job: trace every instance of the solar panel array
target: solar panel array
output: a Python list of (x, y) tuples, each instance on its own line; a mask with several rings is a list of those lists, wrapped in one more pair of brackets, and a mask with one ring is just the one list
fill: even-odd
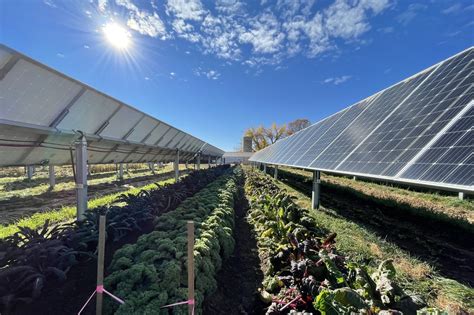
[(431, 186), (473, 191), (474, 173), (474, 139), (473, 135), (474, 115), (474, 46), (460, 53), (339, 112), (254, 154), (251, 161), (345, 174), (356, 175)]
[(88, 160), (91, 164), (100, 163), (172, 161), (176, 155), (176, 149), (180, 151), (181, 160), (192, 159), (198, 151), (207, 156), (222, 157), (223, 151), (197, 138), (131, 107), (84, 84), (62, 74), (5, 46), (0, 45), (0, 166), (49, 163), (58, 165), (70, 163), (70, 147), (82, 132), (88, 140)]

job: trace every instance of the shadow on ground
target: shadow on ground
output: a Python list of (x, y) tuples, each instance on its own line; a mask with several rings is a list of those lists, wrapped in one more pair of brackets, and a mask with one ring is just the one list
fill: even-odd
[[(443, 218), (438, 220), (436, 216), (426, 215), (427, 209), (407, 209), (407, 205), (394, 202), (387, 204), (386, 200), (382, 200), (366, 195), (352, 188), (323, 182), (321, 186), (321, 200), (322, 210), (329, 213), (354, 222), (375, 233), (380, 237), (393, 243), (402, 249), (437, 268), (443, 276), (454, 279), (462, 283), (474, 285), (474, 267), (472, 263), (474, 259), (474, 234), (471, 229), (466, 229), (455, 222), (450, 222)], [(279, 178), (282, 182), (306, 195), (311, 196), (312, 183), (311, 179), (301, 175), (279, 170)]]
[(258, 297), (257, 290), (260, 287), (263, 280), (263, 274), (260, 268), (260, 260), (258, 255), (257, 244), (251, 225), (245, 219), (249, 207), (248, 202), (243, 193), (236, 204), (236, 214), (235, 219), (234, 238), (236, 242), (234, 252), (230, 258), (223, 262), (222, 269), (218, 272), (217, 279), (217, 291), (212, 295), (205, 299), (203, 306), (203, 314), (264, 314), (263, 308), (265, 307)]

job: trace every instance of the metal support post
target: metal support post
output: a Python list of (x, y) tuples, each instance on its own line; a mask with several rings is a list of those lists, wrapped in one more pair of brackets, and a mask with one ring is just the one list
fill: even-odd
[(186, 160), (185, 165), (186, 171), (188, 168), (188, 160), (187, 162)]
[(313, 173), (312, 202), (312, 210), (319, 209), (320, 203), (320, 171), (314, 171)]
[(49, 165), (49, 181), (50, 189), (52, 190), (54, 187), (56, 182), (55, 175), (54, 165)]
[(357, 180), (357, 176), (353, 176), (353, 180), (356, 181)]
[(29, 165), (26, 167), (27, 173), (27, 177), (30, 181), (31, 180), (34, 174), (35, 170), (35, 169), (34, 165)]
[(267, 165), (265, 164), (263, 164), (263, 171), (266, 175), (267, 171)]
[(87, 210), (87, 142), (85, 136), (75, 142), (76, 168), (76, 194), (77, 216), (77, 220), (81, 222), (84, 218), (85, 211)]
[(276, 164), (274, 167), (274, 179), (278, 179), (278, 167)]
[(200, 159), (201, 161), (200, 157), (201, 159), (200, 152), (197, 156), (197, 170), (200, 170)]
[(118, 178), (117, 178), (119, 181), (123, 181), (123, 163), (119, 163), (118, 176)]
[(174, 163), (175, 178), (175, 182), (178, 182), (179, 178), (179, 150), (176, 150), (176, 155)]
[(211, 157), (209, 154), (208, 159), (208, 168), (212, 167), (211, 166)]
[(464, 200), (464, 192), (459, 192), (458, 194), (458, 198), (461, 200)]

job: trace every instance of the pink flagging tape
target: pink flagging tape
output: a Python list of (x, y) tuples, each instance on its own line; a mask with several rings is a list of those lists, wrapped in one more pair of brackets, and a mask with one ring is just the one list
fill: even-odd
[(104, 285), (98, 285), (96, 288), (96, 289), (90, 296), (86, 302), (82, 307), (78, 313), (78, 315), (80, 315), (92, 298), (96, 293), (105, 293), (115, 300), (121, 304), (124, 304), (125, 302), (108, 291), (102, 286)]

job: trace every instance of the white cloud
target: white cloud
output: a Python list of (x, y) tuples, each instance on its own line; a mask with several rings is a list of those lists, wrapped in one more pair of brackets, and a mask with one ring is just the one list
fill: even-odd
[(166, 6), (168, 15), (172, 14), (176, 16), (177, 18), (185, 20), (194, 20), (198, 21), (202, 19), (202, 17), (205, 13), (202, 4), (199, 0), (168, 0)]
[(443, 10), (442, 11), (443, 14), (450, 14), (459, 12), (461, 10), (462, 6), (460, 3), (457, 3)]
[(347, 81), (353, 77), (349, 75), (342, 75), (344, 76), (336, 77), (331, 77), (324, 80), (323, 81), (324, 84), (331, 84), (338, 85), (343, 83)]
[(239, 35), (239, 38), (242, 43), (251, 43), (254, 51), (258, 53), (274, 53), (280, 50), (283, 41), (286, 35), (280, 30), (280, 24), (274, 15), (270, 13), (265, 13), (252, 22), (249, 30)]
[(64, 58), (65, 56), (65, 55), (61, 53), (57, 53), (56, 56), (60, 58)]
[(82, 46), (86, 49), (89, 49), (91, 47), (88, 45), (84, 45)]
[(415, 3), (409, 5), (406, 11), (397, 16), (397, 21), (401, 24), (405, 26), (409, 24), (418, 14), (420, 12), (426, 9), (427, 7), (426, 5), (419, 3)]
[[(159, 16), (156, 11), (150, 12), (145, 10), (141, 10), (130, 0), (115, 0), (116, 5), (120, 6), (128, 10), (128, 15), (127, 26), (131, 29), (140, 33), (140, 34), (152, 37), (159, 37), (163, 39), (167, 38), (166, 28), (164, 23)], [(107, 4), (107, 0), (99, 0), (99, 10), (105, 11)]]
[(213, 80), (217, 80), (222, 75), (216, 70), (206, 70), (208, 71), (203, 70), (199, 67), (193, 71), (196, 76), (201, 77), (205, 77), (208, 79)]
[(98, 1), (98, 5), (99, 11), (104, 12), (106, 10), (107, 4), (107, 0), (96, 0)]
[[(264, 65), (277, 65), (287, 58), (300, 54), (313, 58), (331, 49), (336, 56), (344, 46), (357, 43), (356, 49), (362, 43), (371, 43), (368, 39), (361, 37), (371, 29), (371, 18), (389, 8), (392, 0), (334, 0), (327, 5), (313, 0), (288, 0), (262, 1), (258, 10), (251, 10), (243, 0), (217, 0), (203, 3), (199, 0), (167, 0), (164, 5), (166, 14), (160, 13), (156, 0), (152, 0), (148, 11), (137, 6), (138, 0), (107, 0), (97, 0), (99, 10), (105, 14), (113, 14), (110, 1), (115, 1), (116, 5), (126, 10), (128, 27), (142, 35), (164, 39), (176, 39), (190, 42), (203, 53), (233, 62), (237, 61), (253, 67)], [(398, 18), (400, 23), (408, 23), (424, 5), (410, 5), (405, 15)], [(387, 32), (392, 31), (391, 26), (378, 31)]]

